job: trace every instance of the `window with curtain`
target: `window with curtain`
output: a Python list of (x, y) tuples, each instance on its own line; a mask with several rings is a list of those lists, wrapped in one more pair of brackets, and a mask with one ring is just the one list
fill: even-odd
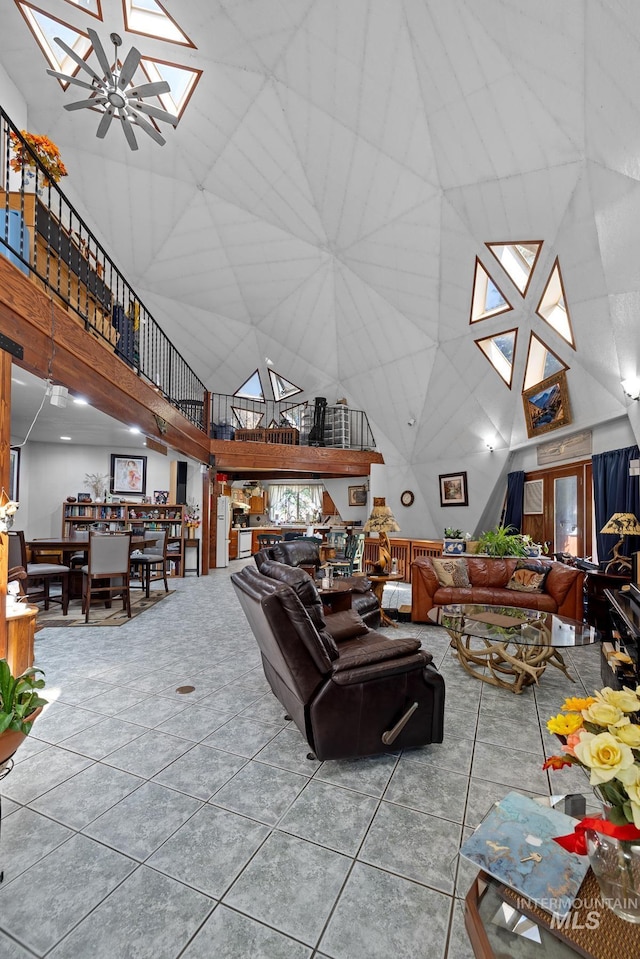
[(271, 484), (269, 493), (270, 513), (272, 522), (281, 525), (304, 523), (309, 524), (319, 521), (321, 517), (323, 484), (291, 485), (281, 485)]

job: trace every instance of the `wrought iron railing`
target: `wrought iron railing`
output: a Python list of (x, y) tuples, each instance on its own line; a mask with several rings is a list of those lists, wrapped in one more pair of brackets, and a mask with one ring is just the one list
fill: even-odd
[(375, 441), (365, 412), (349, 408), (346, 404), (326, 405), (322, 435), (314, 430), (314, 401), (293, 402), (252, 399), (238, 396), (212, 393), (211, 398), (210, 422), (212, 438), (242, 441), (260, 441), (269, 443), (320, 446), (366, 451), (375, 450)]
[[(50, 293), (78, 317), (86, 329), (97, 336), (140, 376), (156, 388), (195, 425), (204, 430), (206, 426), (204, 414), (207, 389), (173, 345), (64, 195), (57, 183), (52, 181), (38, 156), (0, 107), (0, 144), (2, 167), (2, 186), (0, 190), (0, 251), (28, 276), (42, 282)], [(16, 145), (20, 145), (23, 163), (15, 163)], [(11, 169), (12, 159), (20, 170)]]

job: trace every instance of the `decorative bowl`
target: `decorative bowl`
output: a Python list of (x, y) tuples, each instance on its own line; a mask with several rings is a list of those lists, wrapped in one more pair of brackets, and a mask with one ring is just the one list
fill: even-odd
[(77, 499), (75, 496), (68, 496), (67, 498), (67, 502), (70, 503), (74, 503), (78, 500)]

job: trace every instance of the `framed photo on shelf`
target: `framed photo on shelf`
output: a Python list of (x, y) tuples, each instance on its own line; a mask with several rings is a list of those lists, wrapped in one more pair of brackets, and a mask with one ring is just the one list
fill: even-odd
[(572, 423), (565, 370), (556, 373), (530, 388), (523, 391), (522, 396), (528, 437), (532, 438), (558, 428), (568, 425)]
[(110, 493), (142, 495), (146, 493), (147, 456), (134, 456), (111, 454), (110, 483)]
[(367, 500), (367, 487), (363, 484), (358, 486), (348, 486), (348, 506), (366, 506)]
[(154, 503), (158, 505), (164, 505), (168, 503), (169, 491), (167, 490), (155, 490), (154, 493)]
[(20, 448), (10, 448), (9, 473), (9, 500), (16, 502), (19, 500), (19, 477), (20, 455)]
[(89, 492), (78, 492), (77, 499), (78, 503), (90, 503), (92, 500), (92, 494)]
[(450, 506), (468, 506), (467, 471), (450, 474), (439, 474), (440, 500), (441, 507)]

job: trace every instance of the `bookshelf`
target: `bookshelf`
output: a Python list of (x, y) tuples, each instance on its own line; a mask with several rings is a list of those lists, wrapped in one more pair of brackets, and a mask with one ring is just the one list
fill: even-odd
[(62, 537), (73, 537), (75, 532), (98, 530), (105, 532), (117, 532), (123, 530), (130, 530), (139, 534), (156, 529), (168, 529), (169, 575), (184, 576), (184, 543), (186, 536), (185, 514), (186, 506), (178, 504), (109, 503), (74, 503), (64, 502), (62, 508)]

